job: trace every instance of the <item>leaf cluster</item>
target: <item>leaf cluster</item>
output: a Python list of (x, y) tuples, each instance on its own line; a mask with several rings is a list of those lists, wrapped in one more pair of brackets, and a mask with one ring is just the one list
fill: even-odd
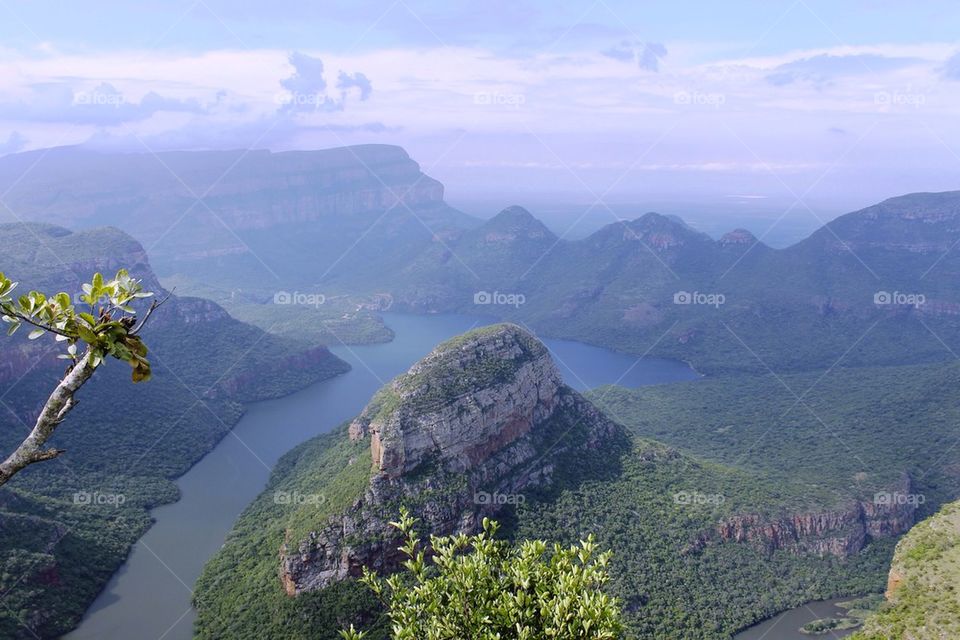
[(74, 304), (73, 298), (64, 291), (50, 296), (34, 289), (17, 297), (13, 292), (19, 285), (0, 272), (0, 319), (8, 325), (8, 335), (13, 335), (23, 324), (32, 327), (27, 339), (35, 340), (48, 333), (55, 334), (57, 342), (67, 342), (66, 352), (58, 357), (76, 362), (79, 357), (78, 344), (85, 346), (85, 351), (89, 351), (89, 362), (95, 369), (109, 356), (128, 363), (132, 369), (132, 379), (135, 383), (151, 379), (151, 371), (147, 347), (137, 334), (143, 323), (137, 324), (137, 313), (132, 304), (139, 299), (153, 297), (152, 293), (144, 291), (140, 280), (133, 279), (126, 270), (120, 269), (114, 278), (108, 281), (99, 273), (94, 274), (90, 282), (82, 284), (82, 292), (78, 297), (81, 304)]
[[(567, 548), (531, 539), (516, 545), (495, 538), (499, 524), (485, 518), (482, 532), (473, 536), (462, 534), (446, 537), (431, 536), (429, 560), (414, 527), (416, 522), (407, 511), (402, 511), (400, 521), (392, 524), (405, 536), (400, 550), (407, 559), (403, 564), (405, 571), (383, 579), (367, 570), (362, 580), (387, 605), (394, 640), (448, 640), (468, 638), (478, 640), (611, 640), (623, 636), (618, 601), (601, 590), (608, 581), (609, 552), (599, 553), (593, 537)], [(352, 628), (341, 633), (344, 640), (362, 640), (364, 634)]]

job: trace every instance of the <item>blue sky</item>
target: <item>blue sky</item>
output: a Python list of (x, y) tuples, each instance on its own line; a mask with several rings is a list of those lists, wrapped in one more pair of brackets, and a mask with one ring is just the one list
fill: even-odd
[(960, 188), (960, 34), (960, 4), (937, 0), (909, 3), (884, 0), (695, 2), (536, 2), (493, 0), (488, 2), (342, 1), (327, 2), (171, 1), (57, 3), (40, 1), (0, 0), (0, 154), (69, 143), (129, 151), (251, 147), (305, 149), (371, 142), (400, 144), (447, 186), (451, 200), (479, 197), (505, 203), (528, 200), (722, 203), (772, 216), (829, 214), (903, 192)]

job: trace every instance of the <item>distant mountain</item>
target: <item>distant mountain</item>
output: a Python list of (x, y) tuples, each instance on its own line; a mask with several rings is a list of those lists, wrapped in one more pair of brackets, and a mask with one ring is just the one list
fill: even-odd
[[(178, 498), (175, 480), (219, 441), (242, 414), (242, 402), (281, 395), (346, 370), (348, 366), (323, 347), (305, 348), (233, 319), (221, 307), (207, 300), (173, 296), (156, 313), (144, 333), (155, 375), (151, 382), (132, 386), (126, 364), (110, 361), (78, 394), (78, 405), (50, 444), (66, 451), (59, 459), (28, 468), (0, 490), (0, 587), (8, 607), (0, 612), (0, 636), (7, 638), (57, 637), (72, 628), (150, 524), (149, 508)], [(101, 228), (78, 232), (42, 224), (0, 224), (0, 268), (26, 292), (32, 288), (80, 294), (80, 284), (98, 270), (110, 277), (122, 266), (159, 296), (165, 296), (140, 244), (117, 229)], [(27, 341), (23, 333), (0, 341), (0, 450), (9, 452), (19, 443), (63, 371), (63, 361), (55, 359), (60, 347), (49, 340)], [(113, 497), (111, 502), (96, 502), (92, 496)], [(17, 619), (29, 619), (25, 627)]]
[[(108, 154), (77, 148), (57, 148), (0, 157), (0, 189), (6, 193), (5, 200), (18, 218), (50, 222), (74, 228), (110, 224), (122, 229), (145, 245), (160, 275), (190, 274), (206, 285), (272, 290), (309, 285), (345, 271), (355, 277), (371, 273), (392, 261), (410, 260), (436, 233), (474, 223), (472, 219), (443, 203), (443, 185), (422, 173), (402, 148), (384, 145), (365, 145), (318, 151), (273, 152), (256, 150)], [(345, 251), (356, 242), (356, 251)]]
[[(804, 241), (786, 249), (774, 250), (742, 228), (715, 240), (671, 218), (650, 213), (636, 220), (612, 223), (584, 239), (500, 244), (493, 248), (477, 245), (476, 230), (464, 232), (427, 252), (409, 268), (383, 276), (399, 308), (431, 312), (446, 311), (479, 312), (530, 325), (540, 333), (597, 343), (628, 352), (685, 359), (704, 372), (823, 369), (841, 361), (844, 366), (922, 362), (952, 358), (960, 349), (960, 253), (953, 250), (960, 244), (960, 192), (904, 196), (836, 219)], [(474, 303), (476, 291), (504, 292), (522, 296), (522, 304)]]
[[(373, 315), (383, 308), (421, 312), (479, 313), (529, 325), (541, 334), (587, 341), (631, 353), (684, 359), (705, 373), (782, 371), (942, 360), (960, 352), (960, 213), (960, 192), (904, 195), (833, 220), (803, 241), (785, 249), (773, 249), (747, 230), (736, 229), (715, 240), (693, 229), (678, 218), (649, 213), (637, 219), (617, 221), (578, 241), (558, 237), (522, 207), (510, 207), (486, 222), (470, 218), (443, 203), (443, 189), (397, 146), (368, 145), (320, 151), (272, 153), (264, 151), (103, 154), (71, 148), (11, 155), (0, 159), (0, 188), (11, 188), (6, 200), (18, 215), (56, 222), (111, 221), (144, 242), (162, 277), (183, 291), (210, 296), (259, 326), (331, 342), (385, 340), (390, 334)], [(274, 295), (285, 292), (322, 294), (326, 304), (295, 319), (290, 307), (276, 307)]]
[[(950, 437), (955, 408), (945, 408), (960, 370), (952, 365), (835, 372), (809, 399), (826, 421), (844, 425), (838, 436), (858, 447), (853, 455), (837, 446), (814, 416), (802, 410), (783, 427), (757, 408), (772, 404), (779, 416), (795, 401), (774, 379), (743, 377), (633, 390), (614, 388), (591, 391), (586, 399), (563, 384), (545, 347), (519, 326), (497, 324), (450, 340), (380, 390), (356, 419), (293, 450), (279, 463), (265, 492), (243, 513), (222, 550), (210, 561), (197, 585), (198, 638), (331, 639), (351, 621), (385, 639), (378, 603), (355, 580), (364, 565), (389, 572), (397, 563), (395, 532), (386, 524), (403, 504), (411, 509), (425, 533), (473, 532), (484, 515), (503, 520), (508, 536), (569, 543), (592, 533), (613, 552), (611, 591), (622, 599), (630, 629), (637, 637), (721, 638), (772, 614), (815, 598), (876, 591), (883, 583), (894, 540), (915, 522), (918, 501), (898, 499), (925, 491), (927, 510), (960, 490), (949, 460), (934, 466), (920, 482), (918, 468)], [(911, 448), (867, 446), (871, 438), (891, 442), (911, 428)], [(842, 421), (866, 405), (870, 432)], [(792, 376), (787, 383), (806, 390), (816, 375)], [(929, 390), (925, 403), (905, 404), (920, 387)], [(904, 404), (902, 414), (886, 411), (886, 402)], [(812, 445), (815, 461), (797, 453)], [(777, 431), (765, 442), (765, 429)]]

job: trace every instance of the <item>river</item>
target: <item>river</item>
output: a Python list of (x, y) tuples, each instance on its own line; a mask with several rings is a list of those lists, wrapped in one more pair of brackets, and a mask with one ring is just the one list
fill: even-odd
[(813, 635), (805, 634), (799, 631), (801, 626), (818, 619), (847, 617), (846, 611), (835, 604), (855, 599), (855, 596), (823, 601), (815, 601), (787, 611), (738, 633), (733, 640), (836, 640), (853, 634), (856, 630), (831, 631), (821, 635)]
[[(357, 414), (382, 384), (404, 371), (442, 341), (490, 321), (462, 315), (414, 316), (384, 313), (385, 320), (397, 335), (391, 343), (331, 349), (353, 366), (349, 373), (318, 383), (284, 398), (251, 404), (234, 429), (217, 446), (176, 482), (182, 494), (180, 500), (152, 511), (155, 522), (91, 606), (78, 629), (64, 637), (70, 640), (183, 640), (191, 638), (195, 614), (190, 605), (192, 588), (204, 565), (219, 548), (239, 514), (264, 488), (271, 469), (280, 456), (301, 442), (328, 431)], [(567, 383), (580, 390), (613, 383), (629, 387), (694, 379), (697, 375), (683, 363), (650, 358), (637, 361), (635, 357), (579, 343), (559, 340), (545, 340)]]

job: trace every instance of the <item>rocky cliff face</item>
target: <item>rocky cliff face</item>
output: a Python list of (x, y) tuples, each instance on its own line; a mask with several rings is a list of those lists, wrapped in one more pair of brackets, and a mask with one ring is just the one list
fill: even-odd
[[(573, 446), (596, 447), (616, 432), (617, 427), (563, 382), (545, 347), (524, 330), (512, 325), (500, 325), (475, 331), (442, 345), (378, 393), (349, 429), (350, 438), (369, 441), (373, 474), (366, 492), (346, 512), (322, 525), (301, 540), (288, 539), (280, 550), (280, 578), (288, 595), (321, 588), (346, 577), (359, 575), (364, 565), (383, 571), (397, 565), (396, 536), (388, 523), (402, 503), (411, 508), (422, 529), (438, 535), (476, 531), (483, 517), (496, 514), (504, 505), (522, 502), (524, 489), (550, 482), (556, 457)], [(583, 436), (575, 445), (564, 435), (579, 428)]]
[(769, 552), (783, 550), (799, 553), (810, 553), (822, 556), (830, 555), (846, 558), (862, 550), (870, 539), (896, 537), (908, 531), (915, 521), (916, 504), (912, 501), (904, 499), (911, 495), (911, 480), (905, 475), (885, 493), (891, 500), (856, 501), (837, 509), (792, 514), (775, 520), (752, 514), (734, 516), (719, 523), (714, 530), (700, 537), (693, 547), (698, 548), (712, 541), (732, 541), (752, 544)]
[(318, 220), (332, 215), (345, 216), (386, 209), (401, 204), (417, 209), (443, 205), (443, 184), (423, 174), (418, 164), (400, 147), (385, 145), (362, 145), (327, 150), (274, 153), (265, 150), (249, 151), (167, 152), (156, 154), (111, 154), (72, 148), (55, 149), (22, 181), (16, 181), (31, 154), (6, 157), (0, 164), (0, 184), (10, 184), (9, 202), (23, 216), (69, 226), (110, 223), (123, 228), (148, 245), (178, 230), (180, 220), (188, 219), (194, 234), (221, 232), (223, 224), (235, 232)]

